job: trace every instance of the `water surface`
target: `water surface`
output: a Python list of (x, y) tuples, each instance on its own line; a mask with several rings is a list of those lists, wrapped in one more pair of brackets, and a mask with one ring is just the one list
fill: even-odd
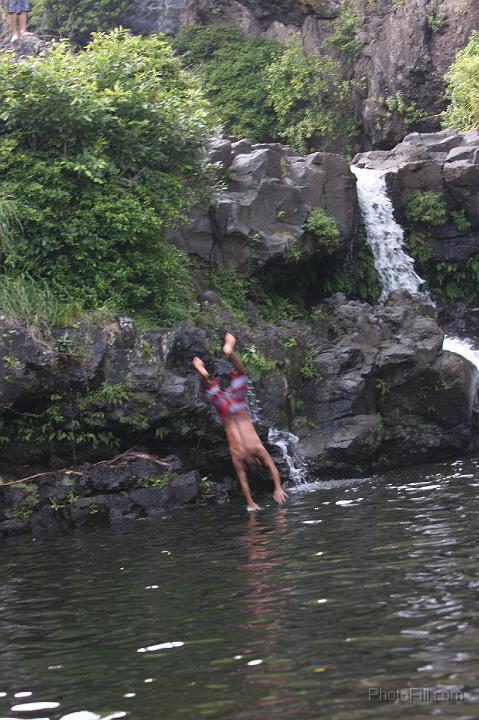
[[(159, 522), (139, 521), (112, 529), (79, 532), (65, 537), (7, 540), (1, 545), (0, 632), (0, 718), (59, 718), (86, 710), (102, 718), (125, 714), (134, 720), (213, 718), (290, 720), (412, 717), (477, 718), (479, 714), (478, 648), (479, 644), (478, 572), (479, 460), (472, 460), (411, 469), (369, 479), (316, 483), (293, 493), (287, 508), (278, 508), (268, 498), (261, 513), (247, 515), (241, 503), (168, 514)], [(421, 701), (380, 702), (378, 692), (394, 692), (410, 688), (424, 688)], [(58, 708), (22, 712), (11, 707), (34, 702), (60, 703)], [(441, 691), (444, 702), (428, 702), (433, 691)], [(376, 698), (369, 699), (370, 688), (377, 688)], [(96, 716), (79, 715), (77, 720), (91, 720)]]

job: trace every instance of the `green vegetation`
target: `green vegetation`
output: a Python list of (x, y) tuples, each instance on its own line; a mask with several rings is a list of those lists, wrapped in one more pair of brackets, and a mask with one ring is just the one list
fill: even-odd
[(207, 27), (192, 24), (183, 26), (171, 42), (175, 51), (181, 58), (185, 66), (196, 71), (202, 79), (204, 90), (215, 112), (216, 116), (233, 136), (248, 137), (255, 141), (275, 139), (278, 135), (277, 121), (268, 92), (267, 68), (281, 52), (281, 44), (262, 38), (246, 36), (238, 29), (234, 27), (215, 25)]
[(217, 120), (224, 124), (226, 131), (234, 136), (246, 136), (255, 141), (285, 140), (293, 147), (301, 151), (328, 147), (337, 142), (338, 136), (348, 139), (356, 134), (356, 125), (346, 118), (351, 114), (345, 113), (350, 97), (350, 84), (341, 77), (339, 64), (330, 57), (319, 53), (306, 54), (298, 37), (294, 35), (284, 44), (257, 37), (247, 37), (236, 28), (221, 26), (200, 27), (196, 24), (183, 27), (172, 41), (173, 48), (187, 67), (196, 71), (201, 79), (205, 93), (210, 101)]
[[(473, 256), (465, 260), (451, 261), (440, 260), (434, 253), (432, 242), (433, 234), (431, 228), (444, 225), (448, 218), (447, 209), (441, 193), (427, 192), (415, 192), (409, 198), (406, 211), (410, 224), (406, 236), (406, 246), (409, 253), (415, 260), (417, 272), (427, 281), (427, 287), (433, 298), (442, 301), (460, 300), (470, 304), (476, 304), (479, 300), (479, 256)], [(460, 232), (468, 232), (472, 227), (465, 214), (465, 210), (461, 209), (450, 213), (451, 220)]]
[(94, 3), (90, 0), (36, 0), (33, 5), (33, 11), (31, 15), (31, 22), (40, 33), (59, 38), (67, 38), (77, 45), (83, 45), (89, 41), (91, 33), (107, 31), (122, 24), (124, 14), (130, 3), (129, 0), (100, 0)]
[(415, 258), (417, 272), (423, 277), (427, 279), (427, 286), (433, 298), (440, 301), (460, 300), (468, 304), (476, 304), (479, 300), (479, 257), (475, 256), (463, 261), (447, 261), (439, 260), (435, 257), (430, 244), (430, 239), (427, 233), (415, 230), (408, 233), (406, 240), (406, 246), (410, 254)]
[(233, 266), (228, 265), (211, 269), (208, 276), (210, 286), (220, 294), (222, 298), (234, 309), (240, 309), (245, 302), (250, 281), (238, 273)]
[(450, 103), (446, 111), (442, 114), (443, 126), (460, 131), (471, 131), (479, 128), (479, 31), (475, 31), (471, 35), (470, 39), (466, 47), (458, 52), (454, 61), (446, 74), (445, 79), (447, 83), (447, 93)]
[(457, 229), (461, 232), (468, 232), (472, 229), (472, 225), (468, 219), (466, 218), (464, 209), (456, 211), (450, 212), (453, 223)]
[(305, 380), (319, 379), (318, 371), (315, 365), (313, 352), (308, 349), (303, 356), (301, 364), (299, 368), (299, 373), (302, 379)]
[(17, 483), (15, 486), (23, 491), (23, 496), (20, 502), (15, 507), (13, 513), (15, 517), (20, 520), (28, 519), (33, 512), (40, 506), (40, 500), (37, 487), (31, 484), (23, 483)]
[(403, 91), (399, 90), (392, 96), (388, 96), (384, 98), (380, 98), (380, 101), (383, 102), (387, 109), (385, 116), (387, 118), (391, 118), (395, 115), (398, 115), (402, 120), (405, 128), (407, 128), (420, 120), (424, 118), (425, 112), (418, 107), (416, 102), (407, 98)]
[(406, 214), (407, 218), (411, 221), (425, 225), (440, 226), (445, 224), (447, 217), (447, 208), (442, 194), (438, 192), (428, 191), (415, 191), (409, 197), (407, 201)]
[(326, 39), (326, 44), (334, 47), (346, 54), (353, 54), (358, 52), (360, 45), (355, 36), (355, 31), (360, 21), (359, 13), (352, 7), (351, 0), (343, 0), (340, 7), (340, 14), (334, 24), (334, 32)]
[(442, 29), (446, 25), (447, 21), (447, 16), (443, 14), (438, 12), (438, 0), (431, 0), (426, 7), (427, 13), (426, 19), (428, 27), (432, 32), (436, 32)]
[(278, 135), (297, 150), (305, 152), (309, 150), (331, 147), (336, 142), (338, 137), (349, 138), (354, 136), (357, 129), (355, 123), (349, 119), (351, 114), (347, 109), (350, 98), (350, 84), (342, 78), (339, 65), (335, 60), (317, 51), (307, 55), (298, 36), (292, 35), (284, 46), (283, 52), (267, 69), (269, 81), (269, 96), (278, 119)]
[(366, 301), (372, 304), (378, 303), (381, 295), (381, 283), (374, 262), (370, 247), (363, 237), (359, 237), (355, 244), (354, 252), (346, 257), (339, 268), (334, 268), (330, 274), (324, 279), (323, 288), (324, 297), (337, 292), (342, 292), (351, 297)]
[(151, 313), (158, 323), (168, 324), (191, 313), (192, 285), (187, 258), (164, 238), (165, 230), (186, 217), (191, 204), (204, 197), (210, 186), (211, 178), (205, 166), (203, 149), (209, 132), (208, 107), (191, 76), (181, 69), (167, 42), (156, 36), (141, 39), (118, 29), (109, 34), (97, 34), (84, 50), (74, 54), (66, 43), (53, 44), (48, 55), (11, 64), (8, 53), (0, 56), (0, 180), (3, 196), (0, 206), (1, 257), (0, 296), (8, 303), (8, 294), (16, 294), (27, 316), (39, 315), (40, 297), (46, 291), (46, 312), (50, 319), (57, 319), (62, 303), (74, 309), (108, 306), (121, 310)]
[(333, 247), (337, 246), (340, 235), (336, 220), (322, 208), (317, 207), (310, 212), (304, 225), (304, 229), (308, 231), (315, 239), (320, 246), (329, 247)]
[(254, 382), (258, 381), (261, 377), (263, 373), (273, 370), (276, 366), (276, 361), (270, 358), (265, 355), (253, 345), (251, 346), (241, 353), (243, 362), (247, 369), (250, 379)]

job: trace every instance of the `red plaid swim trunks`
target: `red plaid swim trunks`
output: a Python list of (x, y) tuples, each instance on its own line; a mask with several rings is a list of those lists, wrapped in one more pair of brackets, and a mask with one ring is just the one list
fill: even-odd
[(222, 389), (217, 378), (212, 379), (206, 392), (207, 399), (217, 408), (221, 420), (244, 411), (248, 412), (247, 394), (248, 386), (248, 376), (237, 371), (233, 370), (230, 374), (231, 384), (226, 390)]

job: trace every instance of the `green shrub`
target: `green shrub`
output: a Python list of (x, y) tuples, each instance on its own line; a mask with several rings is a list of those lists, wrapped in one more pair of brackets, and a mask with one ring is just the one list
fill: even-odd
[(223, 299), (234, 308), (239, 308), (245, 303), (249, 283), (248, 279), (241, 276), (234, 267), (228, 265), (223, 267), (215, 268), (209, 271), (209, 281), (212, 288), (219, 292)]
[(202, 27), (195, 24), (183, 27), (172, 41), (173, 48), (186, 66), (196, 71), (201, 78), (204, 90), (214, 110), (216, 118), (225, 126), (226, 132), (236, 137), (245, 136), (255, 141), (285, 140), (295, 149), (306, 151), (316, 147), (328, 147), (355, 134), (358, 129), (345, 110), (350, 98), (350, 84), (342, 79), (339, 64), (330, 57), (313, 54), (306, 54), (298, 37), (293, 34), (284, 45), (264, 38), (246, 36), (236, 28), (225, 26)]
[(471, 222), (466, 218), (464, 209), (460, 210), (451, 212), (451, 217), (455, 226), (459, 231), (463, 232), (467, 232), (471, 230), (472, 226)]
[(340, 15), (334, 23), (333, 32), (326, 40), (326, 44), (335, 47), (342, 52), (348, 54), (353, 54), (358, 52), (360, 48), (360, 44), (355, 37), (355, 30), (359, 23), (360, 19), (359, 13), (352, 8), (350, 0), (343, 0), (340, 7)]
[(340, 235), (336, 220), (323, 209), (318, 207), (311, 210), (304, 225), (304, 229), (312, 235), (320, 246), (331, 247), (337, 246)]
[(185, 256), (164, 239), (165, 229), (186, 218), (191, 204), (203, 197), (210, 184), (210, 176), (204, 165), (204, 148), (208, 135), (207, 106), (190, 75), (183, 71), (167, 43), (159, 37), (139, 38), (118, 29), (109, 34), (97, 34), (84, 50), (74, 55), (66, 43), (52, 44), (48, 55), (11, 64), (8, 54), (0, 56), (0, 180), (3, 191), (14, 203), (20, 224), (11, 224), (11, 241), (1, 247), (2, 265), (23, 278), (46, 284), (55, 298), (93, 308), (106, 303), (119, 310), (153, 312), (157, 321), (166, 324), (189, 313), (192, 293), (190, 274)]
[(83, 45), (89, 41), (92, 32), (104, 32), (123, 24), (125, 11), (130, 4), (130, 0), (98, 0), (94, 2), (90, 0), (36, 0), (33, 4), (31, 23), (38, 31), (59, 38), (67, 38), (78, 45)]
[(342, 78), (339, 64), (333, 58), (317, 53), (306, 54), (298, 35), (291, 35), (281, 54), (268, 68), (269, 88), (269, 96), (278, 119), (278, 131), (280, 136), (294, 148), (302, 152), (328, 147), (337, 142), (338, 136), (346, 137), (354, 133), (356, 128), (350, 119), (350, 113), (346, 112), (350, 96), (350, 84)]
[(385, 113), (385, 117), (390, 118), (395, 114), (400, 116), (403, 122), (405, 128), (407, 128), (420, 120), (424, 118), (425, 114), (423, 110), (419, 108), (416, 102), (406, 97), (403, 91), (399, 90), (392, 96), (388, 96), (384, 98), (384, 103), (387, 109)]
[(458, 52), (454, 61), (445, 76), (447, 84), (447, 95), (450, 101), (448, 108), (442, 115), (442, 123), (444, 128), (452, 128), (459, 131), (471, 131), (479, 128), (479, 31), (474, 31), (466, 47)]
[(219, 25), (204, 27), (197, 25), (184, 25), (171, 42), (175, 52), (179, 55), (186, 66), (197, 71), (202, 80), (204, 91), (210, 101), (218, 121), (222, 123), (229, 134), (239, 137), (248, 137), (254, 141), (275, 139), (278, 135), (277, 121), (268, 92), (267, 69), (271, 63), (281, 52), (281, 44), (264, 38), (245, 36), (238, 28)]
[(426, 21), (429, 28), (432, 32), (436, 32), (443, 28), (447, 22), (447, 16), (438, 12), (438, 0), (431, 0), (426, 7), (427, 14), (426, 17)]
[(442, 194), (438, 192), (428, 191), (414, 191), (407, 200), (406, 213), (407, 218), (411, 221), (425, 225), (440, 226), (445, 224), (447, 216), (447, 209)]

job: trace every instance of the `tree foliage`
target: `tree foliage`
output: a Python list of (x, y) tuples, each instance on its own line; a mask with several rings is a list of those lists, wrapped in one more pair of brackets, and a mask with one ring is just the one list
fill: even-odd
[(457, 53), (455, 60), (446, 74), (447, 92), (450, 102), (448, 108), (442, 115), (444, 127), (462, 131), (471, 131), (479, 128), (479, 31), (474, 31), (466, 47)]
[(119, 309), (136, 308), (153, 312), (165, 322), (177, 316), (189, 296), (189, 275), (184, 256), (165, 240), (165, 229), (186, 218), (189, 207), (207, 190), (211, 178), (204, 164), (204, 148), (208, 134), (207, 105), (193, 79), (181, 68), (167, 43), (159, 37), (139, 38), (117, 29), (109, 34), (95, 34), (86, 49), (74, 55), (66, 42), (53, 43), (47, 55), (13, 64), (7, 54), (0, 57), (0, 180), (3, 191), (15, 205), (20, 223), (11, 225), (8, 247), (3, 242), (2, 259), (3, 270), (47, 283), (56, 296), (78, 300), (91, 308), (107, 302)]
[(350, 89), (349, 83), (342, 78), (339, 65), (334, 59), (317, 51), (311, 54), (306, 54), (298, 35), (291, 35), (278, 59), (268, 68), (269, 86), (269, 95), (278, 119), (279, 134), (293, 147), (301, 151), (323, 148), (332, 145), (339, 135), (349, 135), (353, 129), (345, 118)]
[(247, 37), (236, 28), (221, 26), (204, 27), (191, 25), (183, 27), (172, 42), (174, 48), (188, 67), (194, 69), (202, 79), (204, 90), (226, 132), (238, 137), (246, 136), (255, 141), (283, 140), (299, 151), (330, 148), (351, 135), (356, 130), (346, 111), (350, 96), (350, 84), (341, 77), (339, 64), (332, 57), (318, 53), (309, 54), (305, 52), (298, 36), (293, 35), (283, 44), (259, 37)]
[(130, 0), (82, 0), (35, 0), (31, 20), (34, 26), (41, 32), (59, 38), (67, 38), (79, 46), (85, 45), (93, 32), (104, 32), (123, 24), (125, 11), (130, 4)]
[(238, 28), (219, 25), (204, 27), (197, 25), (184, 25), (172, 41), (173, 48), (187, 67), (196, 71), (202, 80), (204, 90), (216, 114), (216, 118), (223, 124), (231, 135), (239, 137), (248, 137), (254, 141), (275, 139), (278, 135), (277, 118), (268, 95), (268, 84), (267, 69), (273, 60), (280, 54), (281, 46), (276, 42), (262, 38), (245, 36)]

